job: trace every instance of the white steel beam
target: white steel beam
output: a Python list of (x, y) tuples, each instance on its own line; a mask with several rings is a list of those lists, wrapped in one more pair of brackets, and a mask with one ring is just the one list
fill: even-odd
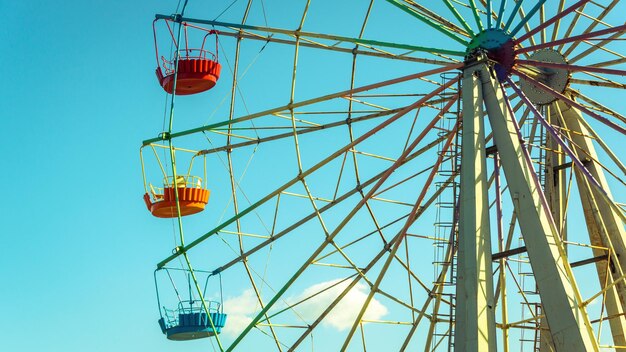
[(569, 352), (598, 351), (599, 347), (596, 340), (575, 281), (561, 240), (547, 205), (547, 201), (538, 183), (535, 171), (519, 135), (507, 101), (501, 89), (494, 72), (486, 62), (475, 66), (482, 82), (484, 99), (497, 148), (501, 158), (502, 165), (513, 202), (532, 268), (539, 289), (544, 312), (552, 334), (556, 350)]
[[(587, 178), (579, 168), (574, 167), (577, 184), (590, 239), (592, 245), (611, 249), (611, 261), (617, 261), (610, 269), (606, 260), (595, 262), (601, 286), (610, 285), (621, 276), (626, 265), (626, 252), (624, 227), (621, 219), (603, 197), (598, 194), (598, 190), (589, 183)], [(610, 200), (612, 198), (606, 178), (602, 169), (594, 160), (599, 159), (587, 128), (581, 122), (583, 117), (579, 111), (559, 101), (552, 115), (562, 116), (564, 126), (572, 143), (571, 147), (579, 160), (587, 160), (585, 167), (607, 193)], [(605, 304), (613, 338), (614, 345), (626, 346), (626, 320), (624, 313), (626, 306), (626, 287), (624, 281), (620, 281), (605, 293)], [(603, 250), (593, 248), (594, 256), (600, 256), (607, 253)], [(607, 276), (608, 271), (612, 274)]]
[(482, 92), (481, 83), (475, 71), (468, 68), (464, 73), (462, 89), (463, 107), (462, 143), (459, 230), (459, 239), (456, 294), (455, 351), (477, 352), (481, 351), (496, 352), (496, 334), (490, 227), (489, 218), (489, 208)]

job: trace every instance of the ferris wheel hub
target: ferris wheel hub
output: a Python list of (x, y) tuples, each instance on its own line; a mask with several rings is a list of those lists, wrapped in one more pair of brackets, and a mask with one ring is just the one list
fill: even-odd
[[(563, 93), (569, 84), (570, 74), (568, 70), (561, 68), (540, 68), (536, 67), (531, 70), (527, 67), (521, 68), (527, 74), (555, 91), (559, 93)], [(545, 105), (553, 102), (557, 99), (553, 94), (548, 94), (543, 90), (521, 78), (520, 85), (523, 92), (534, 104)], [(547, 63), (562, 64), (567, 64), (567, 61), (561, 53), (552, 49), (543, 49), (535, 52), (529, 57), (530, 60)]]
[(506, 32), (500, 29), (493, 29), (485, 30), (477, 34), (470, 42), (467, 48), (467, 56), (472, 57), (481, 52), (486, 52), (489, 59), (495, 62), (495, 69), (499, 79), (502, 80), (510, 75), (516, 57), (515, 50), (515, 44), (512, 37)]

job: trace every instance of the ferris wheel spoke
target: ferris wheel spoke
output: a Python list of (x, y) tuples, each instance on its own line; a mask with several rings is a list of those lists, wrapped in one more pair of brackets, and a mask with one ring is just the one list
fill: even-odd
[(427, 25), (436, 30), (440, 32), (459, 43), (465, 46), (469, 44), (469, 43), (455, 34), (446, 27), (439, 23), (434, 22), (429, 18), (419, 13), (412, 8), (403, 3), (398, 0), (384, 0), (387, 2), (405, 12), (416, 18)]
[[(559, 34), (560, 29), (561, 19), (558, 19), (555, 23), (552, 32), (551, 40), (553, 41), (557, 39)], [(564, 11), (565, 7), (565, 0), (559, 0), (559, 5), (556, 13), (560, 13)]]
[[(414, 62), (438, 65), (447, 65), (451, 61), (447, 61), (417, 57), (404, 54), (397, 54), (378, 49), (374, 46), (361, 44), (361, 46), (371, 50), (366, 50), (343, 47), (332, 45), (328, 45), (311, 40), (305, 40), (303, 39), (299, 46), (305, 47), (351, 54), (355, 52), (359, 55)], [(297, 41), (293, 40), (277, 38), (272, 35), (264, 35), (258, 34), (248, 31), (234, 32), (221, 30), (220, 33), (221, 36), (236, 38), (240, 37), (246, 39), (265, 42), (289, 45), (295, 45)]]
[[(389, 110), (380, 112), (359, 117), (352, 118), (351, 120), (343, 120), (325, 124), (315, 126), (298, 128), (296, 132), (299, 135), (303, 135), (323, 130), (327, 130), (336, 127), (344, 126), (348, 124), (363, 122), (397, 113), (405, 107)], [(293, 132), (286, 132), (286, 133), (254, 138), (249, 138), (248, 141), (226, 145), (198, 151), (197, 155), (213, 154), (218, 152), (237, 149), (250, 146), (255, 146), (269, 142), (287, 138), (293, 137)], [(284, 127), (290, 129), (292, 127)]]
[(572, 58), (568, 60), (570, 64), (578, 61), (599, 50), (604, 51), (624, 60), (625, 56), (620, 53), (607, 49), (606, 46), (615, 40), (624, 40), (622, 37), (626, 31), (620, 31), (615, 33), (606, 39), (603, 40), (599, 39), (595, 40), (602, 40), (598, 43), (592, 43), (587, 40), (583, 41), (591, 47)]
[(511, 71), (536, 87), (559, 99), (564, 102), (568, 105), (576, 108), (584, 112), (589, 116), (601, 122), (619, 132), (626, 135), (626, 128), (616, 124), (602, 116), (595, 113), (578, 103), (570, 99), (564, 95), (560, 93), (538, 81), (515, 69)]
[[(545, 5), (543, 5), (540, 9), (539, 22), (540, 24), (545, 22), (546, 13), (545, 12)], [(547, 41), (546, 38), (546, 32), (545, 28), (541, 30), (540, 39), (541, 37), (541, 43), (545, 43)]]
[[(405, 214), (387, 223), (377, 227), (376, 229), (369, 232), (349, 242), (344, 244), (340, 247), (344, 250), (349, 248), (360, 243), (365, 240), (377, 233), (390, 227), (407, 218), (410, 214)], [(324, 254), (319, 256), (315, 261), (318, 262), (326, 259), (338, 253), (337, 249), (331, 250)], [(382, 247), (387, 247), (390, 242), (385, 240), (385, 245)]]
[[(556, 15), (547, 21), (541, 23), (533, 29), (529, 31), (520, 37), (516, 41), (517, 43), (521, 43), (535, 34), (546, 29), (548, 27), (553, 24), (555, 24), (554, 32), (558, 31), (558, 24), (561, 19), (583, 6), (591, 0), (581, 0), (564, 10), (562, 10), (562, 7), (565, 1), (561, 0), (561, 9)], [(553, 38), (552, 41), (556, 41), (556, 38)]]
[(537, 61), (533, 60), (517, 60), (516, 62), (519, 64), (531, 65), (531, 66), (551, 68), (565, 69), (571, 72), (573, 71), (594, 72), (607, 74), (614, 75), (626, 76), (626, 70), (608, 69), (597, 67), (566, 64), (553, 63)]
[[(488, 24), (487, 29), (500, 28), (502, 22), (494, 24), (494, 21), (498, 21), (499, 14), (493, 9), (493, 0), (479, 0), (485, 10), (478, 10), (479, 14), (483, 14), (486, 16)], [(507, 4), (502, 5), (507, 1), (505, 0), (500, 2), (500, 9)]]
[(625, 63), (626, 63), (626, 56), (623, 56), (618, 59), (610, 60), (597, 63), (591, 64), (588, 66), (597, 67), (605, 67), (619, 65)]
[[(433, 295), (429, 295), (422, 306), (418, 315), (414, 320), (411, 325), (412, 325), (404, 341), (400, 351), (405, 351), (407, 348), (415, 332), (419, 326), (421, 322), (424, 317), (428, 318), (430, 320), (432, 317), (426, 314), (427, 308), (431, 304), (433, 299), (434, 299)], [(428, 344), (425, 344), (425, 348), (428, 348)]]
[[(479, 32), (482, 32), (484, 29), (482, 22), (479, 15), (478, 10), (475, 3), (475, 0), (469, 0), (469, 2), (472, 12), (475, 21), (478, 28)], [(489, 11), (486, 16), (489, 17), (490, 13)]]
[[(582, 35), (588, 34), (592, 32), (598, 24), (602, 23), (602, 21), (613, 9), (621, 0), (614, 0), (608, 5), (604, 9), (597, 18), (593, 19), (592, 23), (583, 31)], [(571, 45), (563, 54), (566, 58), (576, 49), (579, 44), (580, 46), (580, 41), (574, 41)]]
[[(419, 278), (419, 277), (411, 268), (408, 262), (403, 261), (396, 253), (393, 258), (396, 262), (400, 264), (403, 269), (408, 273), (409, 279), (409, 283), (412, 282), (410, 279), (412, 279), (417, 282), (422, 289), (427, 293), (433, 292), (432, 289), (427, 286), (423, 280)], [(378, 293), (384, 292), (379, 286)], [(407, 233), (402, 240), (406, 239), (408, 237)]]
[[(528, 21), (537, 13), (546, 1), (547, 0), (539, 0), (537, 4), (530, 10), (528, 14), (524, 16), (521, 22), (517, 24), (517, 26), (511, 30), (510, 35), (513, 36), (518, 32), (525, 26), (527, 26)], [(519, 1), (520, 3), (523, 1)], [(521, 11), (521, 6), (520, 9)]]
[[(573, 18), (570, 22), (563, 36), (563, 38), (567, 38), (571, 36), (574, 30), (583, 14), (587, 4), (583, 4), (583, 5), (579, 10), (575, 12), (575, 14)], [(562, 52), (564, 45), (565, 44), (561, 44), (556, 50), (560, 52)], [(552, 41), (556, 41), (557, 39), (557, 35), (553, 33)]]
[[(232, 30), (244, 30), (285, 35), (294, 38), (312, 38), (342, 42), (356, 44), (369, 45), (390, 48), (411, 50), (416, 52), (437, 53), (463, 57), (465, 53), (461, 51), (442, 49), (405, 44), (365, 39), (318, 33), (309, 32), (298, 30), (289, 30), (285, 29), (224, 22), (189, 18), (182, 18), (181, 21), (191, 23), (195, 23), (228, 28)], [(171, 16), (165, 15), (156, 15), (156, 19), (171, 19)], [(432, 23), (435, 27), (439, 24), (433, 23), (426, 19), (427, 23)], [(467, 42), (457, 37), (462, 44)], [(453, 34), (442, 28), (441, 30), (452, 35)], [(396, 0), (387, 0), (391, 2)]]
[(492, 28), (492, 11), (493, 13), (492, 6), (492, 0), (487, 0), (485, 5), (487, 14), (486, 13), (487, 24), (487, 28), (490, 29)]
[(522, 5), (522, 1), (515, 1), (515, 5), (504, 26), (504, 31), (507, 32), (509, 31), (510, 27)]
[(497, 15), (496, 19), (495, 28), (500, 28), (503, 23), (502, 21), (504, 13), (505, 7), (506, 9), (507, 0), (500, 0), (500, 6)]
[(466, 37), (470, 38), (472, 35), (472, 31), (468, 32), (466, 28), (461, 28), (444, 17), (429, 9), (413, 0), (404, 0), (413, 8), (424, 16), (427, 17), (443, 26), (447, 27), (454, 32)]
[[(506, 6), (506, 0), (502, 0), (499, 12), (498, 14), (494, 11), (491, 12), (491, 19), (496, 21), (496, 22), (493, 28), (502, 30), (506, 32), (507, 30), (505, 23), (501, 20), (503, 20), (503, 13)], [(486, 8), (488, 4), (485, 0), (480, 0), (482, 5)], [(521, 42), (517, 44), (517, 48), (524, 48), (524, 46)], [(522, 9), (518, 11), (522, 18), (525, 17)], [(534, 38), (530, 38), (531, 45), (534, 45)], [(482, 14), (486, 14), (486, 11), (479, 10), (478, 12)], [(523, 53), (524, 56), (529, 57), (528, 53)], [(464, 7), (470, 8), (469, 4)]]
[[(274, 318), (279, 316), (287, 311), (292, 310), (300, 305), (305, 303), (326, 292), (331, 290), (336, 287), (340, 287), (344, 283), (351, 279), (355, 278), (359, 274), (355, 273), (338, 281), (316, 292), (314, 292), (307, 296), (291, 304), (288, 304), (288, 306), (275, 312), (268, 316), (268, 318)], [(264, 323), (267, 320), (260, 320), (259, 323), (260, 324)], [(309, 324), (306, 326), (302, 328), (306, 328), (305, 329), (309, 328)], [(284, 347), (289, 347), (288, 345)]]
[[(455, 104), (459, 97), (458, 93), (456, 96), (449, 100), (449, 101), (434, 118), (429, 125), (426, 126), (422, 132), (411, 145), (408, 145), (408, 138), (407, 140), (407, 144), (403, 150), (403, 154), (404, 153), (408, 152), (414, 148), (426, 135), (435, 125), (439, 120), (442, 117), (449, 111), (451, 107)], [(377, 196), (391, 189), (395, 188), (399, 184), (406, 182), (406, 179), (405, 179), (382, 190), (377, 193), (373, 194), (371, 199), (376, 200), (383, 200), (377, 197)], [(366, 202), (365, 205), (372, 220), (378, 229), (378, 222), (376, 218), (374, 213), (371, 208), (369, 202)], [(381, 231), (379, 229), (379, 233), (384, 243), (385, 239)], [(415, 120), (417, 118), (420, 110), (418, 109)], [(356, 172), (358, 180), (358, 168), (354, 171)], [(406, 269), (410, 271), (410, 267)], [(410, 176), (411, 179), (414, 176)], [(408, 137), (410, 138), (410, 133)], [(416, 174), (420, 174), (420, 172)], [(356, 159), (355, 164), (356, 166)], [(400, 260), (399, 258), (396, 259)], [(407, 262), (408, 264), (408, 257)]]
[(471, 28), (465, 20), (450, 1), (451, 0), (442, 0), (455, 17), (463, 27), (470, 36), (475, 36), (475, 34)]
[[(593, 77), (597, 80), (594, 81), (589, 79), (585, 80), (574, 78), (570, 78), (570, 83), (586, 84), (592, 86), (606, 87), (613, 88), (625, 88), (623, 83), (616, 82), (612, 80), (593, 72), (582, 72), (582, 74)], [(591, 83), (596, 82), (598, 83)]]
[(585, 80), (581, 79), (571, 78), (569, 83), (575, 84), (579, 84), (591, 86), (596, 86), (612, 88), (619, 89), (626, 89), (626, 84), (620, 83), (615, 82), (607, 79), (601, 81), (597, 80)]
[(516, 50), (517, 54), (541, 49), (548, 48), (563, 44), (579, 42), (586, 39), (597, 37), (603, 35), (626, 30), (626, 24), (614, 27), (594, 32), (587, 33), (575, 36), (569, 37), (546, 43), (532, 46)]
[(602, 104), (575, 90), (570, 89), (566, 91), (573, 97), (578, 98), (583, 101), (591, 105), (594, 110), (610, 115), (618, 119), (623, 123), (626, 123), (626, 117), (609, 108)]

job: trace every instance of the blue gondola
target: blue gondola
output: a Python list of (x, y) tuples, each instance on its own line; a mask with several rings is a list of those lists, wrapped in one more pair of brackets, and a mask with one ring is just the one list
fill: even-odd
[(190, 340), (213, 336), (220, 333), (226, 322), (227, 315), (220, 312), (221, 305), (217, 302), (213, 301), (207, 301), (211, 319), (209, 319), (200, 301), (185, 301), (180, 303), (178, 308), (174, 310), (163, 308), (164, 315), (158, 321), (162, 331), (170, 340)]
[[(174, 310), (161, 305), (157, 281), (155, 272), (155, 281), (157, 292), (157, 299), (159, 306), (160, 318), (158, 322), (162, 332), (168, 339), (178, 341), (192, 340), (201, 338), (210, 337), (219, 334), (226, 323), (227, 315), (223, 311), (223, 306), (222, 302), (214, 301), (206, 301), (204, 306), (201, 300), (193, 299), (192, 294), (189, 275), (187, 279), (189, 286), (189, 295), (190, 299), (181, 301), (179, 293), (170, 274), (168, 269), (165, 269), (174, 287), (178, 300), (178, 305)], [(209, 275), (206, 280), (203, 296), (206, 294), (209, 278), (213, 275)], [(220, 278), (220, 301), (222, 291)]]

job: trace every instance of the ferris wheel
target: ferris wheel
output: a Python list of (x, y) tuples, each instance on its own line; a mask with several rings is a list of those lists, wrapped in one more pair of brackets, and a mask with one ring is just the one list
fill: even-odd
[(145, 204), (150, 214), (172, 224), (163, 228), (175, 234), (170, 254), (157, 264), (155, 275), (160, 329), (169, 340), (199, 340), (220, 351), (453, 351), (592, 351), (626, 349), (626, 197), (624, 157), (626, 64), (626, 5), (620, 1), (395, 0), (351, 2), (316, 0), (273, 4), (269, 0), (214, 3), (208, 10), (184, 1), (174, 14), (155, 15), (156, 80), (167, 96), (162, 132), (141, 144)]

